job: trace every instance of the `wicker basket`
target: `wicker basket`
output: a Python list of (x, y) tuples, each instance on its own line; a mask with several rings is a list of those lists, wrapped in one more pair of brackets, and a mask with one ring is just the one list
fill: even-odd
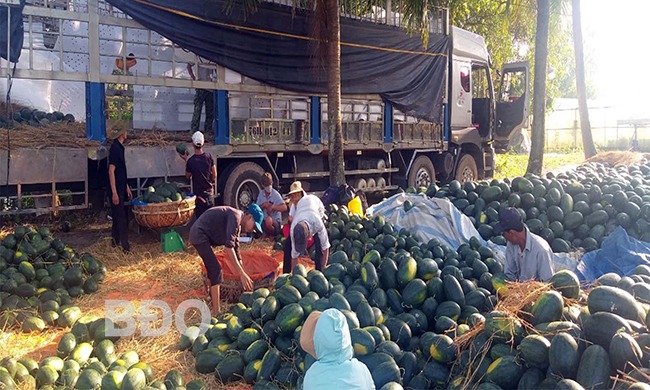
[(144, 205), (133, 205), (132, 210), (138, 225), (154, 229), (179, 226), (187, 224), (192, 217), (195, 207), (196, 196), (192, 196), (179, 201), (158, 203), (152, 203)]

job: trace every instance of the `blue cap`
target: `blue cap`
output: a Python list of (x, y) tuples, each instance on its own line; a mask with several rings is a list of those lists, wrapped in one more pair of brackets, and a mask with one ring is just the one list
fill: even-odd
[(499, 221), (493, 227), (493, 232), (496, 234), (502, 234), (504, 231), (511, 230), (521, 231), (524, 228), (521, 215), (517, 209), (513, 207), (507, 207), (509, 208), (502, 209), (499, 214)]
[(258, 233), (262, 233), (263, 232), (261, 224), (262, 224), (263, 220), (263, 212), (260, 207), (259, 205), (252, 203), (254, 204), (249, 205), (247, 209), (248, 213), (250, 213), (252, 216), (254, 220), (256, 229)]

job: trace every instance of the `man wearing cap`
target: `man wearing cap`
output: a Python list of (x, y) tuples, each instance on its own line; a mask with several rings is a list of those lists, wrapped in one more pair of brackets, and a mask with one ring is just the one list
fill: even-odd
[(354, 353), (348, 324), (345, 316), (337, 309), (329, 309), (322, 312), (318, 311), (312, 311), (303, 325), (300, 335), (300, 345), (302, 349), (316, 359), (316, 360), (306, 372), (303, 384), (304, 390), (337, 389), (356, 389), (360, 390), (375, 389), (374, 383), (370, 372), (367, 366), (353, 357)]
[(194, 155), (188, 158), (187, 154), (181, 156), (186, 162), (186, 177), (191, 180), (193, 193), (196, 197), (196, 205), (194, 213), (197, 219), (208, 209), (213, 206), (213, 183), (215, 182), (217, 173), (215, 164), (213, 158), (210, 154), (203, 151), (204, 139), (204, 134), (197, 130), (192, 136), (192, 141), (194, 148)]
[(125, 161), (125, 152), (124, 143), (127, 138), (127, 129), (124, 127), (114, 128), (110, 136), (113, 140), (111, 147), (110, 147), (108, 160), (109, 164), (108, 171), (111, 206), (112, 226), (112, 246), (115, 247), (121, 245), (124, 251), (130, 251), (130, 246), (128, 240), (128, 217), (126, 201), (130, 201), (132, 197), (132, 193), (127, 181), (127, 171)]
[(241, 231), (246, 233), (255, 232), (262, 233), (261, 223), (264, 215), (258, 205), (253, 204), (249, 206), (246, 214), (239, 210), (228, 206), (213, 207), (204, 212), (196, 221), (191, 228), (189, 238), (191, 243), (196, 249), (203, 261), (211, 284), (210, 293), (214, 314), (221, 312), (220, 297), (220, 284), (223, 280), (222, 269), (220, 264), (212, 249), (213, 246), (225, 246), (224, 253), (232, 269), (236, 270), (239, 275), (244, 290), (249, 291), (253, 289), (253, 282), (243, 269), (243, 263), (239, 248), (239, 236)]
[(290, 273), (293, 268), (296, 264), (299, 257), (303, 256), (307, 256), (307, 242), (310, 237), (314, 237), (315, 253), (316, 257), (314, 261), (317, 270), (323, 271), (326, 266), (328, 261), (330, 245), (326, 228), (323, 222), (323, 218), (325, 214), (325, 209), (320, 199), (313, 195), (307, 195), (304, 191), (300, 182), (296, 181), (291, 186), (288, 195), (291, 201), (295, 206), (295, 211), (292, 217), (290, 232), (290, 237), (284, 243), (283, 273)]
[(262, 226), (266, 236), (275, 237), (281, 233), (282, 212), (287, 211), (287, 206), (279, 192), (273, 188), (273, 179), (271, 173), (267, 172), (263, 175), (261, 183), (262, 185), (262, 191), (259, 192), (256, 203), (260, 206), (264, 213), (264, 222)]
[(520, 213), (516, 208), (509, 207), (500, 211), (499, 216), (499, 220), (493, 228), (494, 234), (502, 234), (507, 241), (506, 250), (506, 256), (504, 272), (507, 279), (515, 281), (522, 281), (533, 280), (545, 282), (549, 281), (554, 273), (552, 260), (553, 258), (553, 253), (546, 240), (537, 235), (530, 232), (523, 222)]

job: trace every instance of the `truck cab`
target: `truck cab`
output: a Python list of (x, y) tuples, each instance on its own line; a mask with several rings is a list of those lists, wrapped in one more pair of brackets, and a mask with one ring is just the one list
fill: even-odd
[(520, 130), (528, 127), (530, 91), (529, 90), (529, 64), (526, 62), (504, 64), (501, 74), (501, 80), (496, 98), (496, 115), (497, 119), (494, 136), (494, 147), (497, 152), (507, 151), (509, 143), (515, 134)]
[(455, 27), (452, 30), (452, 49), (449, 82), (449, 112), (450, 142), (449, 153), (453, 155), (453, 165), (447, 164), (440, 173), (443, 177), (456, 179), (462, 182), (490, 177), (494, 172), (494, 143), (508, 141), (512, 134), (523, 126), (527, 117), (529, 95), (528, 86), (529, 72), (527, 63), (506, 64), (503, 69), (499, 94), (495, 96), (495, 87), (492, 79), (490, 58), (483, 36)]

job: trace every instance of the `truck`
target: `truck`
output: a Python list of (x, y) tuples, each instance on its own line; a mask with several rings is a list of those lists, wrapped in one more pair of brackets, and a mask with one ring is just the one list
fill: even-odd
[[(7, 42), (0, 74), (7, 82), (6, 90), (35, 92), (32, 85), (47, 82), (47, 92), (61, 103), (77, 100), (75, 106), (85, 118), (85, 136), (91, 146), (76, 148), (47, 147), (47, 138), (36, 148), (11, 148), (10, 143), (0, 151), (0, 197), (16, 201), (17, 206), (0, 213), (48, 211), (103, 205), (106, 161), (106, 128), (117, 100), (127, 105), (129, 125), (136, 129), (158, 129), (188, 143), (194, 89), (212, 90), (215, 117), (206, 150), (214, 156), (217, 168), (216, 191), (219, 203), (243, 209), (258, 198), (263, 172), (270, 172), (281, 192), (298, 179), (307, 191), (317, 193), (329, 187), (326, 79), (312, 49), (313, 39), (309, 33), (314, 13), (284, 0), (261, 1), (254, 13), (226, 12), (223, 0), (178, 2), (166, 0), (137, 1), (113, 0), (3, 0), (0, 36)], [(485, 40), (477, 34), (449, 25), (447, 10), (441, 9), (430, 17), (428, 43), (404, 30), (399, 0), (361, 10), (341, 9), (342, 122), (346, 181), (356, 188), (369, 192), (428, 186), (437, 182), (466, 181), (490, 178), (495, 172), (495, 148), (523, 125), (528, 116), (529, 72), (527, 63), (504, 64), (497, 89)], [(163, 145), (130, 145), (127, 140), (126, 159), (131, 187), (140, 195), (148, 186), (164, 181), (184, 182), (184, 166), (171, 141)], [(209, 67), (214, 77), (209, 80), (192, 80), (186, 69), (188, 64)], [(114, 70), (133, 54), (138, 64), (127, 72)], [(46, 199), (38, 205), (24, 208), (24, 198)], [(17, 29), (10, 13), (19, 13), (23, 29)], [(64, 207), (57, 198), (64, 192), (70, 200)], [(48, 169), (34, 169), (33, 159)], [(15, 50), (20, 58), (6, 61)]]

